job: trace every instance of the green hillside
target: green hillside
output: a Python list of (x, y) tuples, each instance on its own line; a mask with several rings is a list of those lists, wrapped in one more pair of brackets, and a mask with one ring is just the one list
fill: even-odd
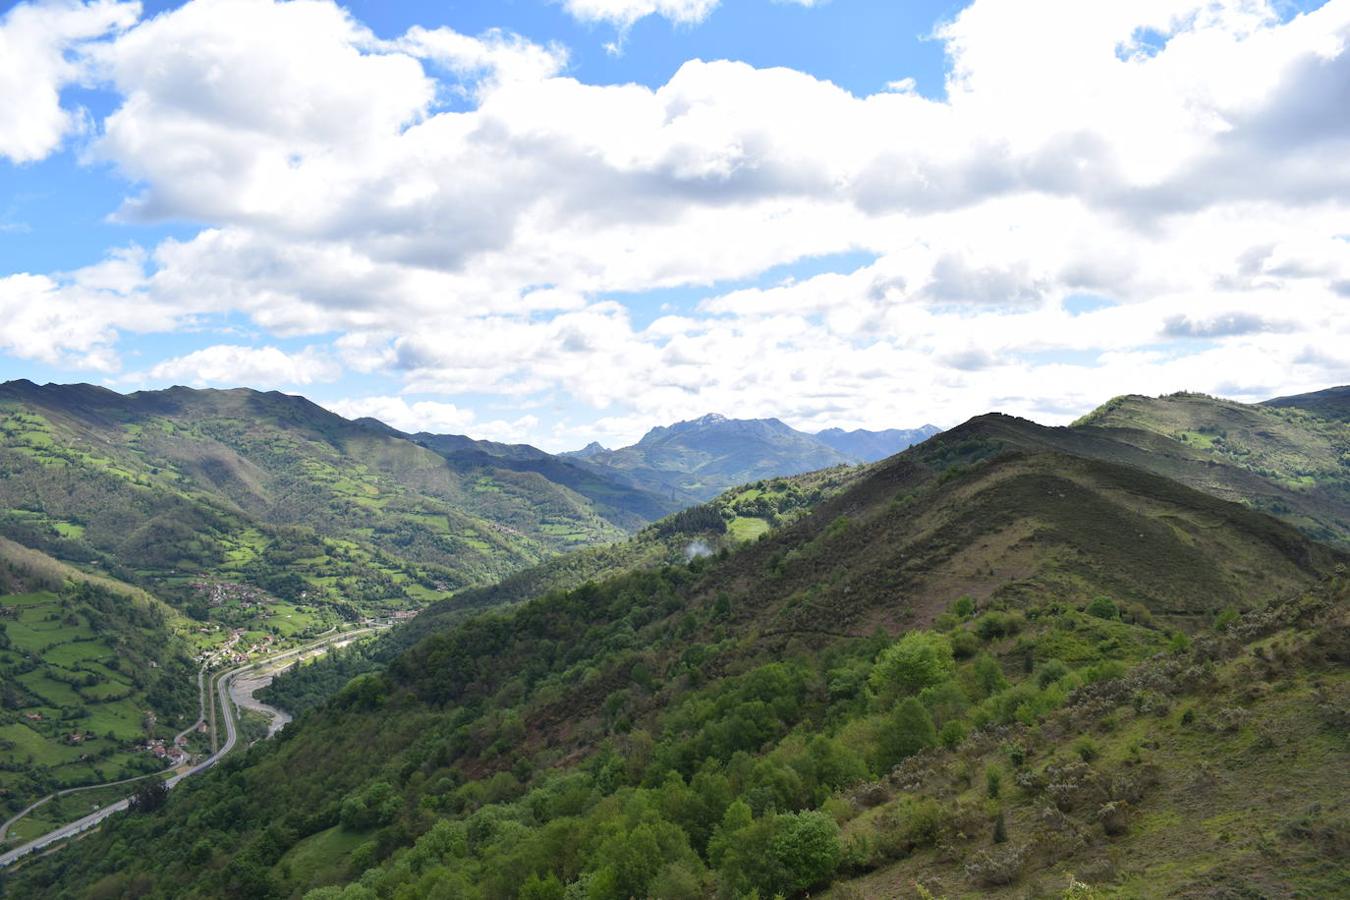
[(150, 738), (168, 739), (197, 719), (196, 665), (192, 664), (182, 616), (143, 592), (103, 577), (88, 576), (42, 554), (0, 538), (0, 712), (0, 821), (42, 796), (61, 788), (106, 782), (162, 770), (164, 765), (142, 749)]
[(417, 433), (406, 438), (439, 454), (458, 471), (480, 471), (503, 470), (520, 473), (535, 473), (582, 496), (593, 504), (597, 513), (614, 524), (631, 531), (679, 509), (682, 504), (662, 495), (640, 488), (585, 460), (556, 456), (527, 445), (507, 445), (458, 436)]
[(632, 568), (492, 610), (445, 620), (378, 672), (366, 672), (271, 741), (175, 791), (163, 811), (115, 818), (97, 834), (6, 876), (15, 896), (629, 898), (819, 896), (1243, 896), (1339, 896), (1349, 888), (1342, 864), (1350, 834), (1342, 776), (1347, 758), (1347, 555), (1264, 513), (1106, 456), (1111, 429), (1045, 429), (997, 415), (978, 419), (865, 471), (762, 538), (676, 564)]
[(248, 391), (197, 391), (181, 388), (125, 396), (91, 386), (46, 387), (13, 381), (0, 388), (0, 532), (65, 560), (101, 566), (184, 604), (199, 599), (201, 574), (261, 588), (282, 600), (334, 607), (343, 615), (416, 605), (458, 588), (491, 581), (557, 552), (622, 538), (624, 532), (577, 492), (536, 473), (481, 465), (454, 467), (438, 454), (407, 440), (352, 423), (297, 397)]
[(710, 503), (683, 511), (647, 527), (627, 541), (561, 555), (487, 586), (463, 590), (422, 610), (415, 619), (381, 636), (377, 641), (331, 654), (282, 675), (261, 695), (274, 704), (296, 712), (309, 709), (336, 693), (355, 675), (383, 668), (389, 661), (421, 640), (485, 609), (504, 608), (555, 591), (569, 590), (622, 574), (686, 565), (694, 558), (722, 555), (750, 540), (766, 535), (770, 529), (802, 519), (815, 507), (866, 477), (867, 467), (838, 467), (802, 475), (764, 480), (727, 491)]
[[(540, 472), (448, 459), (405, 438), (346, 421), (298, 397), (249, 391), (196, 391), (182, 388), (125, 395), (87, 385), (45, 386), (19, 381), (0, 385), (0, 609), (11, 638), (1, 654), (0, 811), (14, 810), (53, 788), (111, 780), (155, 766), (149, 755), (133, 748), (148, 737), (167, 737), (196, 718), (195, 654), (229, 644), (240, 652), (297, 643), (348, 620), (421, 607), (458, 589), (484, 584), (568, 550), (612, 542), (647, 520), (631, 493), (617, 486), (614, 494), (628, 502), (621, 516)], [(593, 493), (604, 481), (587, 474)]]
[(1293, 522), (1312, 536), (1350, 546), (1350, 393), (1343, 387), (1251, 406), (1196, 394), (1178, 394), (1154, 399), (1134, 395), (1116, 398), (1076, 423), (1075, 429), (1090, 435), (1100, 435), (1135, 452), (1126, 460), (1229, 499), (1239, 500)]

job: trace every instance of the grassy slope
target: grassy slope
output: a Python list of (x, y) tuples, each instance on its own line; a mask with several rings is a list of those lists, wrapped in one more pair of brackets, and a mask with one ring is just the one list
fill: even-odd
[[(365, 879), (384, 896), (398, 884), (478, 884), (487, 896), (512, 897), (531, 871), (551, 870), (566, 879), (602, 878), (625, 857), (618, 835), (675, 822), (684, 835), (659, 852), (682, 861), (660, 877), (693, 882), (696, 896), (744, 870), (715, 855), (707, 838), (731, 796), (743, 796), (767, 829), (782, 826), (773, 810), (820, 808), (844, 827), (839, 876), (903, 879), (931, 871), (959, 892), (982, 888), (977, 822), (987, 829), (992, 811), (962, 784), (958, 759), (931, 755), (940, 816), (920, 833), (909, 832), (912, 808), (878, 824), (850, 799), (869, 778), (889, 778), (865, 803), (903, 804), (905, 765), (893, 774), (881, 742), (890, 702), (866, 688), (878, 652), (904, 631), (930, 624), (955, 642), (991, 654), (1011, 688), (989, 683), (969, 657), (957, 667), (959, 689), (973, 707), (961, 719), (984, 729), (957, 748), (980, 762), (1025, 733), (1034, 767), (1064, 755), (1113, 708), (1118, 729), (1139, 731), (1120, 704), (1152, 710), (1152, 697), (1194, 696), (1206, 721), (1251, 680), (1235, 670), (1174, 686), (1155, 654), (1181, 642), (1165, 625), (1204, 635), (1222, 608), (1251, 610), (1250, 628), (1274, 621), (1299, 646), (1289, 650), (1292, 699), (1317, 677), (1340, 693), (1344, 652), (1319, 649), (1337, 631), (1316, 618), (1344, 606), (1344, 587), (1331, 580), (1345, 558), (1273, 519), (1148, 473), (1097, 459), (1021, 447), (989, 434), (998, 421), (977, 420), (869, 471), (866, 478), (819, 504), (812, 514), (720, 559), (622, 576), (470, 620), (423, 640), (382, 675), (367, 675), (270, 746), (176, 794), (163, 816), (123, 820), (22, 877), (16, 888), (34, 894), (143, 887), (153, 896), (292, 894), (384, 859)], [(344, 797), (378, 805), (379, 813), (346, 829), (366, 834), (365, 850), (316, 876), (303, 842), (344, 822)], [(1142, 844), (1128, 871), (1094, 870), (1099, 882), (1163, 876), (1179, 884), (1205, 870), (1198, 850), (1166, 843)], [(1291, 781), (1271, 800), (1290, 839), (1274, 849), (1291, 855), (1301, 847), (1298, 827), (1343, 842), (1343, 826), (1324, 810), (1294, 822), (1316, 796)], [(1020, 886), (1111, 853), (1096, 836), (1056, 857), (1028, 857), (1016, 874)], [(726, 782), (717, 813), (681, 814), (672, 768), (688, 786)], [(1027, 844), (1037, 787), (1017, 788), (1009, 769), (1006, 797), (1013, 841)], [(1147, 785), (1127, 794), (1141, 821), (1172, 822), (1171, 794)], [(1175, 650), (1177, 665), (1211, 671), (1242, 646), (1236, 631), (1215, 649)], [(1163, 784), (1178, 785), (1194, 740), (1176, 752), (1144, 747)], [(1314, 846), (1310, 862), (1280, 864), (1273, 876), (1311, 886), (1328, 875)], [(813, 735), (829, 736), (822, 752), (845, 759), (844, 774), (827, 777), (803, 759)], [(1115, 774), (1116, 756), (1134, 749), (1099, 736), (1100, 773), (1073, 776), (1094, 784)], [(1089, 616), (1083, 607), (1100, 595), (1114, 596), (1122, 618)], [(1237, 815), (1237, 790), (1213, 799), (1213, 817)], [(942, 614), (964, 596), (980, 615), (972, 620)], [(1085, 822), (1110, 800), (1083, 788)], [(1343, 742), (1316, 745), (1323, 761), (1343, 759)], [(1305, 710), (1292, 701), (1280, 714), (1307, 730)], [(1113, 677), (1121, 667), (1141, 664), (1138, 683)], [(1037, 679), (1054, 660), (1064, 665), (1043, 687)], [(388, 784), (393, 801), (377, 800), (378, 784)]]
[[(88, 575), (31, 549), (0, 538), (0, 611), (8, 646), (0, 650), (0, 796), (0, 819), (55, 789), (129, 777), (161, 768), (135, 747), (149, 736), (169, 738), (196, 718), (198, 708), (188, 643), (182, 636), (187, 624), (179, 614), (143, 591), (105, 577)], [(89, 737), (73, 745), (65, 737), (76, 731)], [(145, 716), (147, 709), (156, 713), (152, 726)]]
[(1097, 435), (1140, 452), (1130, 461), (1220, 496), (1241, 501), (1289, 520), (1314, 537), (1350, 546), (1350, 402), (1344, 389), (1335, 390), (1251, 405), (1198, 395), (1180, 394), (1156, 399), (1132, 395), (1116, 398), (1078, 422), (1075, 429), (1088, 439)]
[[(863, 799), (856, 793), (844, 814), (843, 837), (858, 849), (862, 870), (827, 894), (830, 898), (920, 897), (918, 885), (939, 896), (1058, 897), (1072, 879), (1095, 886), (1094, 897), (1333, 897), (1350, 890), (1343, 861), (1350, 848), (1350, 818), (1343, 775), (1350, 756), (1344, 726), (1350, 703), (1350, 647), (1346, 641), (1350, 600), (1344, 581), (1317, 597), (1249, 617), (1219, 636), (1206, 636), (1188, 653), (1158, 657), (1118, 681), (1095, 686), (1031, 727), (1018, 723), (950, 751), (939, 749), (909, 761)], [(932, 832), (915, 835), (915, 810), (939, 810)], [(993, 820), (1002, 811), (1007, 840), (995, 842)], [(999, 796), (991, 799), (987, 772), (1001, 775)]]

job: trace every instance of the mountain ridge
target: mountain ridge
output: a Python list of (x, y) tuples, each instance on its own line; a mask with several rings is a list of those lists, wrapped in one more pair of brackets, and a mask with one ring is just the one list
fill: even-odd
[(891, 429), (883, 432), (828, 430), (817, 435), (795, 429), (776, 418), (732, 419), (713, 412), (697, 418), (651, 428), (634, 444), (609, 451), (593, 442), (584, 449), (563, 454), (621, 474), (647, 489), (689, 502), (705, 502), (731, 487), (781, 475), (791, 475), (836, 466), (875, 462), (938, 432), (932, 425), (910, 430)]

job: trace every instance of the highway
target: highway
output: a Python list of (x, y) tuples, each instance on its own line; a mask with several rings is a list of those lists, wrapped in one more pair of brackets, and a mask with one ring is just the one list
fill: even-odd
[[(244, 672), (266, 666), (271, 666), (280, 661), (303, 654), (327, 645), (351, 640), (375, 630), (371, 628), (331, 636), (317, 642), (243, 665), (222, 674), (215, 681), (225, 724), (226, 740), (219, 750), (188, 770), (168, 778), (165, 783), (171, 789), (184, 779), (211, 768), (233, 749), (238, 739), (235, 711), (230, 695), (230, 684), (234, 677)], [(94, 827), (110, 816), (129, 807), (131, 798), (125, 798), (0, 855), (0, 867), (8, 866), (16, 860)], [(6, 828), (29, 810), (6, 823)], [(204, 670), (198, 674), (200, 687)]]

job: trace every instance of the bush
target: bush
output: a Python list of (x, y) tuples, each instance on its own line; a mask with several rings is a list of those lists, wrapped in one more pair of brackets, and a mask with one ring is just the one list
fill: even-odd
[(997, 660), (986, 652), (975, 659), (973, 666), (973, 671), (975, 684), (981, 696), (990, 696), (1007, 688), (1009, 684)]
[(987, 641), (1008, 636), (1020, 630), (1019, 623), (1012, 617), (1007, 614), (999, 612), (987, 612), (976, 620), (976, 631), (981, 639)]
[(961, 744), (968, 735), (968, 727), (964, 721), (958, 719), (954, 719), (944, 724), (939, 734), (939, 740), (944, 748), (953, 749)]
[(940, 729), (952, 720), (963, 717), (970, 705), (965, 693), (955, 681), (946, 681), (927, 688), (919, 694), (919, 700), (932, 715), (935, 725)]
[(1109, 597), (1100, 596), (1093, 599), (1088, 605), (1085, 611), (1096, 618), (1111, 620), (1119, 619), (1120, 615), (1119, 608)]
[(1229, 606), (1216, 615), (1214, 622), (1214, 628), (1219, 631), (1223, 631), (1229, 626), (1238, 620), (1239, 614), (1235, 607)]
[(733, 896), (742, 896), (756, 890), (763, 898), (779, 894), (795, 894), (828, 881), (836, 871), (842, 858), (838, 825), (827, 815), (816, 810), (784, 815), (771, 814), (753, 821), (729, 834), (722, 845), (719, 879), (725, 892)]
[(1043, 664), (1037, 674), (1037, 683), (1040, 688), (1044, 689), (1057, 682), (1069, 673), (1069, 666), (1057, 659), (1050, 659)]
[(1100, 753), (1099, 749), (1094, 741), (1088, 737), (1082, 737), (1074, 744), (1074, 752), (1086, 763), (1091, 763), (1099, 757)]
[(882, 861), (904, 857), (918, 849), (937, 845), (952, 823), (951, 813), (939, 802), (931, 798), (906, 797), (897, 806), (887, 810), (877, 819), (877, 851)]
[(950, 638), (953, 655), (957, 659), (967, 659), (972, 657), (979, 651), (979, 640), (973, 632), (965, 629), (961, 629), (952, 633)]
[(986, 771), (986, 788), (988, 797), (992, 799), (997, 799), (1001, 796), (1002, 775), (1001, 771), (994, 767), (989, 767)]
[(1104, 804), (1098, 812), (1097, 817), (1103, 828), (1104, 833), (1109, 836), (1121, 836), (1127, 831), (1127, 804), (1123, 801), (1114, 801)]
[(1020, 847), (1009, 847), (1005, 849), (979, 851), (965, 867), (967, 877), (976, 883), (988, 887), (1006, 886), (1013, 883), (1020, 877), (1025, 861), (1025, 849)]
[(779, 887), (789, 893), (796, 893), (829, 881), (838, 867), (841, 857), (838, 825), (827, 815), (817, 811), (809, 811), (776, 817), (774, 838), (771, 845), (771, 853), (784, 872), (784, 881)]

